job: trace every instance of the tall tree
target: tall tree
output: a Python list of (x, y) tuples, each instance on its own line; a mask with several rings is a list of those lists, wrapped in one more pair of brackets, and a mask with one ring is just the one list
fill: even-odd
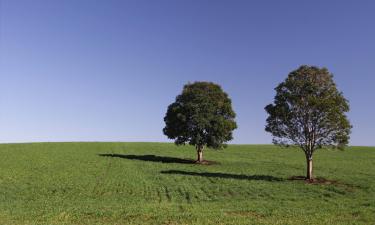
[(349, 111), (349, 105), (342, 93), (338, 91), (333, 80), (333, 75), (325, 68), (320, 68), (313, 66), (308, 66), (304, 65), (289, 74), (285, 81), (281, 83), (275, 88), (276, 92), (274, 103), (266, 106), (265, 109), (268, 114), (267, 123), (265, 130), (273, 135), (273, 142), (284, 146), (295, 145), (299, 146), (305, 153), (307, 166), (306, 178), (310, 180), (313, 179), (313, 154), (317, 149), (325, 147), (332, 147), (342, 149), (348, 144), (351, 126), (345, 113)]
[(197, 153), (197, 162), (203, 162), (203, 150), (205, 146), (215, 149), (226, 147), (225, 143), (233, 139), (232, 132), (237, 126), (235, 120), (235, 113), (232, 108), (231, 101), (228, 96), (219, 85), (209, 82), (196, 82), (185, 85), (181, 94), (177, 96), (175, 102), (169, 105), (166, 115), (164, 119), (166, 125), (162, 132), (171, 139), (175, 139), (175, 144), (180, 145), (187, 143), (196, 147)]

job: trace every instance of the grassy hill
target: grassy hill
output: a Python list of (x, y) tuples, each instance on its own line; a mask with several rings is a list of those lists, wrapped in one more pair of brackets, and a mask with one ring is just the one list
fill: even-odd
[(33, 144), (0, 144), (0, 224), (375, 224), (375, 148), (365, 147), (351, 147), (344, 151), (319, 150), (315, 155), (314, 162), (315, 176), (336, 181), (323, 184), (307, 184), (303, 181), (289, 180), (291, 176), (305, 176), (305, 160), (302, 151), (295, 149), (282, 149), (268, 145), (232, 145), (222, 151), (205, 150), (205, 158), (219, 163), (212, 165), (203, 165), (191, 164), (188, 159), (195, 159), (195, 151), (191, 146), (177, 147), (172, 144), (158, 143), (37, 143)]

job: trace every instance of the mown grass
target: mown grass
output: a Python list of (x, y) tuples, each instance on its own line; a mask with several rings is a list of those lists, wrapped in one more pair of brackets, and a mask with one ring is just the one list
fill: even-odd
[(185, 163), (184, 158), (195, 158), (194, 148), (188, 146), (180, 147), (164, 143), (36, 143), (32, 144), (0, 144), (0, 224), (375, 224), (375, 148), (365, 147), (351, 147), (344, 151), (319, 150), (314, 157), (314, 168), (315, 176), (338, 181), (338, 183), (329, 185), (306, 184), (302, 181), (290, 181), (288, 177), (305, 175), (305, 163), (302, 151), (295, 149), (282, 149), (269, 145), (230, 145), (227, 149), (220, 151), (205, 150), (205, 158), (220, 163), (213, 165), (200, 165)]

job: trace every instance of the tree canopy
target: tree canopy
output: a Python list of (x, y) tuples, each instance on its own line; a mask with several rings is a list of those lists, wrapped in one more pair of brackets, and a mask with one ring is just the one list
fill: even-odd
[(265, 130), (273, 135), (273, 143), (286, 146), (291, 145), (297, 145), (304, 151), (307, 159), (312, 160), (313, 153), (318, 149), (324, 147), (336, 147), (342, 149), (348, 144), (351, 126), (346, 114), (349, 110), (349, 105), (342, 93), (338, 91), (336, 85), (333, 80), (333, 75), (325, 68), (320, 68), (313, 66), (302, 66), (289, 74), (285, 81), (281, 83), (275, 88), (276, 92), (274, 103), (266, 106), (265, 109), (269, 115), (267, 119), (267, 124)]
[(179, 145), (187, 143), (196, 146), (197, 148), (203, 148), (205, 146), (216, 149), (224, 147), (226, 142), (233, 139), (232, 131), (237, 127), (235, 120), (236, 115), (232, 108), (231, 100), (219, 85), (209, 82), (194, 82), (185, 85), (181, 94), (177, 96), (175, 102), (169, 105), (166, 115), (164, 119), (166, 125), (162, 132), (171, 139), (175, 139), (175, 143)]

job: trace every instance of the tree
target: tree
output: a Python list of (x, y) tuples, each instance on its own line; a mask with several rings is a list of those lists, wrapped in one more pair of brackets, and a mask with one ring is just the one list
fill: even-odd
[(231, 101), (228, 96), (219, 85), (209, 82), (196, 82), (185, 85), (181, 94), (177, 96), (175, 102), (169, 105), (166, 115), (164, 119), (166, 125), (162, 132), (171, 139), (175, 139), (175, 145), (182, 145), (186, 143), (196, 146), (197, 154), (197, 162), (203, 162), (203, 150), (205, 146), (215, 149), (226, 147), (225, 142), (233, 140), (232, 131), (237, 128), (235, 120), (235, 113), (232, 108)]
[(276, 92), (274, 103), (266, 106), (265, 109), (268, 114), (267, 123), (265, 130), (273, 135), (273, 142), (283, 146), (298, 145), (304, 152), (306, 157), (307, 167), (306, 179), (313, 180), (312, 165), (313, 154), (317, 149), (328, 147), (342, 149), (348, 144), (351, 126), (345, 113), (349, 111), (349, 105), (342, 93), (338, 91), (333, 80), (333, 75), (325, 68), (304, 65), (289, 74), (285, 81), (281, 83), (275, 88)]

